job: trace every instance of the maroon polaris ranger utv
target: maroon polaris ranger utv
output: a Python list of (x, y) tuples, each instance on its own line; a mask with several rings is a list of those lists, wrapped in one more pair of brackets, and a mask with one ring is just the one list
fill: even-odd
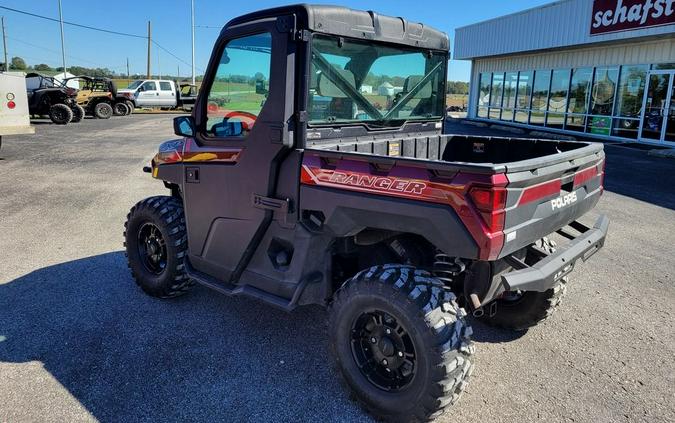
[[(165, 142), (146, 170), (163, 182), (171, 195), (146, 198), (131, 209), (124, 229), (129, 266), (138, 285), (151, 296), (168, 298), (184, 294), (195, 281), (223, 294), (253, 297), (290, 312), (301, 305), (318, 304), (329, 308), (330, 347), (341, 376), (364, 407), (379, 418), (405, 421), (434, 419), (459, 398), (471, 373), (473, 348), (464, 308), (488, 324), (521, 331), (542, 322), (560, 302), (571, 270), (603, 246), (609, 222), (603, 215), (591, 228), (577, 221), (597, 204), (603, 190), (604, 146), (593, 143), (444, 135), (448, 37), (443, 32), (403, 19), (338, 7), (302, 5), (271, 9), (236, 18), (227, 24), (217, 40), (192, 116), (176, 117), (173, 127), (181, 139)], [(566, 240), (557, 249), (549, 235)]]

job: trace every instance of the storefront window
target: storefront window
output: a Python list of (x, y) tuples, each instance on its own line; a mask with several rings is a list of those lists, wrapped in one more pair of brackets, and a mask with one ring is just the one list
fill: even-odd
[(588, 105), (591, 81), (593, 70), (592, 68), (580, 68), (572, 70), (572, 78), (570, 88), (570, 92), (568, 104), (568, 113), (566, 123), (566, 129), (580, 132), (584, 132), (586, 123), (586, 114), (588, 109)]
[(588, 132), (596, 135), (611, 136), (612, 119), (609, 117), (612, 113), (618, 78), (619, 71), (618, 67), (598, 67), (595, 71), (593, 85), (591, 89), (591, 101), (590, 112), (593, 116), (589, 117), (588, 126)]
[(548, 101), (549, 88), (551, 80), (551, 71), (547, 70), (537, 70), (534, 75), (531, 109), (530, 123), (536, 125), (544, 125), (545, 119), (545, 113), (547, 109)]
[(494, 73), (492, 79), (489, 118), (492, 119), (499, 119), (501, 115), (501, 111), (502, 99), (504, 84), (504, 73)]
[(504, 90), (503, 107), (501, 119), (507, 121), (512, 121), (514, 116), (514, 111), (516, 99), (517, 86), (518, 76), (518, 72), (507, 72), (505, 78)]
[(532, 85), (531, 85), (533, 73), (532, 71), (528, 71), (524, 72), (520, 72), (518, 80), (518, 87), (516, 97), (516, 108), (514, 120), (517, 122), (527, 124), (528, 122), (529, 109), (532, 92)]
[(646, 77), (649, 70), (649, 65), (634, 65), (632, 66), (622, 66), (619, 83), (614, 115), (618, 117), (613, 123), (612, 135), (633, 139), (637, 139), (640, 121), (639, 120), (642, 108), (643, 98), (646, 82)]
[(616, 90), (619, 71), (617, 67), (598, 67), (595, 71), (594, 81), (591, 93), (591, 114), (607, 116), (612, 114), (613, 107)]
[(548, 104), (548, 112), (546, 122), (546, 126), (556, 128), (563, 128), (564, 118), (564, 113), (567, 107), (567, 97), (570, 80), (570, 70), (554, 70), (552, 76), (550, 94), (550, 98)]
[(488, 110), (490, 98), (491, 73), (481, 73), (480, 76), (479, 86), (478, 103), (478, 117), (487, 118), (488, 114)]

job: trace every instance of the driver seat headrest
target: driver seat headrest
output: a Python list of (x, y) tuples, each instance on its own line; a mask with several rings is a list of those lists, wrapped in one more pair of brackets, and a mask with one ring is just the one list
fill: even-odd
[[(322, 73), (318, 75), (317, 84), (317, 92), (320, 96), (336, 98), (348, 98), (347, 94), (345, 93), (327, 77)], [(355, 76), (351, 71), (335, 67), (334, 70), (344, 78), (351, 86), (355, 88)]]

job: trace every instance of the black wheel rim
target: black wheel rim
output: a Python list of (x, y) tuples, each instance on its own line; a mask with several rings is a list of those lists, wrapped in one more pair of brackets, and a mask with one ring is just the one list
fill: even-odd
[(166, 243), (158, 227), (152, 223), (144, 223), (141, 227), (138, 233), (138, 249), (141, 261), (147, 271), (155, 275), (161, 274), (167, 266), (167, 256)]
[(54, 118), (58, 121), (65, 121), (66, 117), (65, 118), (66, 114), (65, 111), (64, 111), (59, 108), (55, 108), (52, 113), (53, 113)]
[(376, 387), (387, 392), (395, 392), (403, 390), (410, 385), (415, 375), (416, 367), (416, 356), (413, 342), (407, 330), (392, 315), (380, 310), (373, 310), (361, 314), (353, 323), (351, 335), (351, 348), (354, 359), (361, 373)]

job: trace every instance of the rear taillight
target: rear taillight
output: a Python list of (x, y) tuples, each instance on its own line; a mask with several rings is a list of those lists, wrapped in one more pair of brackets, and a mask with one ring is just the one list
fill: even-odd
[(469, 194), (472, 201), (475, 207), (481, 215), (488, 229), (492, 233), (503, 231), (504, 227), (507, 190), (502, 187), (489, 187), (475, 186), (470, 189)]

